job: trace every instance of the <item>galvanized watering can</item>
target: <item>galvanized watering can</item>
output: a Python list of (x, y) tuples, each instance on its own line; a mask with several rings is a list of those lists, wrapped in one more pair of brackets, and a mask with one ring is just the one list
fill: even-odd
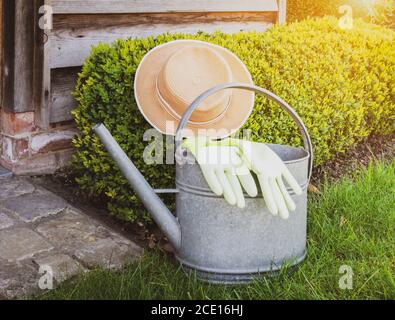
[(138, 196), (176, 250), (176, 257), (187, 271), (195, 270), (201, 280), (217, 283), (236, 283), (247, 282), (261, 273), (279, 270), (283, 264), (296, 265), (304, 259), (306, 252), (307, 188), (311, 176), (313, 155), (311, 140), (304, 124), (294, 110), (286, 103), (271, 92), (265, 89), (240, 83), (225, 83), (217, 86), (205, 92), (195, 99), (181, 119), (176, 135), (176, 157), (192, 157), (179, 146), (182, 138), (182, 130), (193, 112), (204, 99), (221, 90), (233, 88), (253, 91), (264, 96), (278, 104), (291, 116), (300, 129), (304, 144), (304, 149), (281, 145), (269, 145), (282, 159), (303, 190), (302, 195), (290, 194), (296, 205), (296, 211), (291, 212), (288, 220), (284, 220), (269, 213), (261, 196), (252, 198), (245, 194), (246, 204), (244, 210), (230, 205), (222, 198), (211, 192), (202, 174), (198, 164), (188, 161), (176, 164), (176, 217), (171, 213), (156, 193), (163, 193), (167, 190), (153, 190), (128, 157), (113, 138), (103, 124), (95, 125), (94, 130), (111, 156), (116, 162)]

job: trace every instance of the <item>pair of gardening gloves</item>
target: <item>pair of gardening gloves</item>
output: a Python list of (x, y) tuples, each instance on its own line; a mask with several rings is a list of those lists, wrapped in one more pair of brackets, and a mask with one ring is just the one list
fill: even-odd
[(206, 137), (197, 136), (199, 137), (189, 138), (183, 141), (183, 147), (187, 149), (194, 155), (211, 190), (218, 196), (223, 196), (228, 203), (232, 205), (236, 205), (240, 208), (245, 208), (245, 200), (242, 189), (244, 189), (249, 196), (256, 197), (258, 193), (257, 187), (251, 171), (255, 173), (258, 179), (264, 200), (269, 211), (274, 215), (278, 215), (284, 219), (288, 219), (290, 211), (294, 211), (296, 207), (294, 202), (288, 193), (283, 181), (283, 178), (298, 196), (301, 194), (302, 190), (281, 159), (266, 144), (230, 138), (218, 141), (214, 141)]

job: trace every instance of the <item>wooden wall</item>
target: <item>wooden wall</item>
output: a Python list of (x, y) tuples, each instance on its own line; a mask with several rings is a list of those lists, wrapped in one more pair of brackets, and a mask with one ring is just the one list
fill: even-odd
[(103, 42), (111, 42), (118, 38), (141, 37), (169, 32), (195, 33), (199, 31), (212, 32), (219, 29), (223, 32), (230, 33), (246, 30), (264, 31), (282, 17), (277, 11), (283, 0), (147, 0), (44, 0), (53, 8), (53, 29), (47, 34), (48, 40), (45, 45), (44, 69), (46, 73), (43, 78), (44, 86), (48, 91), (47, 103), (43, 102), (40, 117), (40, 124), (45, 127), (52, 123), (67, 121), (71, 119), (70, 110), (76, 105), (70, 93), (74, 87), (78, 71), (91, 50), (91, 46)]
[(21, 112), (32, 111), (35, 107), (38, 100), (36, 95), (41, 90), (36, 86), (41, 82), (38, 77), (41, 75), (40, 64), (41, 58), (40, 54), (41, 42), (39, 29), (36, 23), (38, 15), (38, 9), (42, 0), (33, 0), (29, 1), (19, 0), (7, 1), (9, 0), (2, 0), (3, 19), (2, 24), (3, 59), (2, 64), (3, 74), (2, 78), (3, 84), (3, 88), (2, 107), (7, 111)]
[[(3, 57), (3, 1), (0, 1), (0, 110), (3, 102)], [(1, 118), (1, 114), (0, 116)], [(1, 120), (0, 122), (1, 124)]]

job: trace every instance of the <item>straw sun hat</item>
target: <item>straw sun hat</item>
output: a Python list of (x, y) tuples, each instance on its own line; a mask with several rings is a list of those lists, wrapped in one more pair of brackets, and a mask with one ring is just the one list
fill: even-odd
[[(156, 47), (147, 53), (142, 60), (136, 72), (134, 85), (136, 102), (141, 112), (148, 122), (161, 133), (174, 135), (183, 114), (195, 98), (200, 94), (218, 84), (229, 82), (239, 82), (252, 84), (251, 75), (241, 60), (227, 49), (210, 43), (193, 40), (176, 40)], [(220, 137), (228, 136), (238, 130), (248, 118), (252, 110), (254, 102), (254, 93), (238, 89), (227, 89), (216, 93), (205, 100), (193, 113), (186, 127), (196, 134), (201, 129), (209, 130), (207, 135)]]

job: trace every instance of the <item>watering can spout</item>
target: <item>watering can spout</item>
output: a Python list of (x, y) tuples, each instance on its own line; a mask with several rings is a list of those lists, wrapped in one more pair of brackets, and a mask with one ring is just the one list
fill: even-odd
[(93, 127), (94, 132), (98, 135), (101, 141), (124, 175), (155, 221), (159, 226), (176, 250), (180, 248), (181, 240), (181, 230), (178, 221), (165, 205), (132, 162), (112, 136), (106, 127), (102, 124), (98, 124)]

